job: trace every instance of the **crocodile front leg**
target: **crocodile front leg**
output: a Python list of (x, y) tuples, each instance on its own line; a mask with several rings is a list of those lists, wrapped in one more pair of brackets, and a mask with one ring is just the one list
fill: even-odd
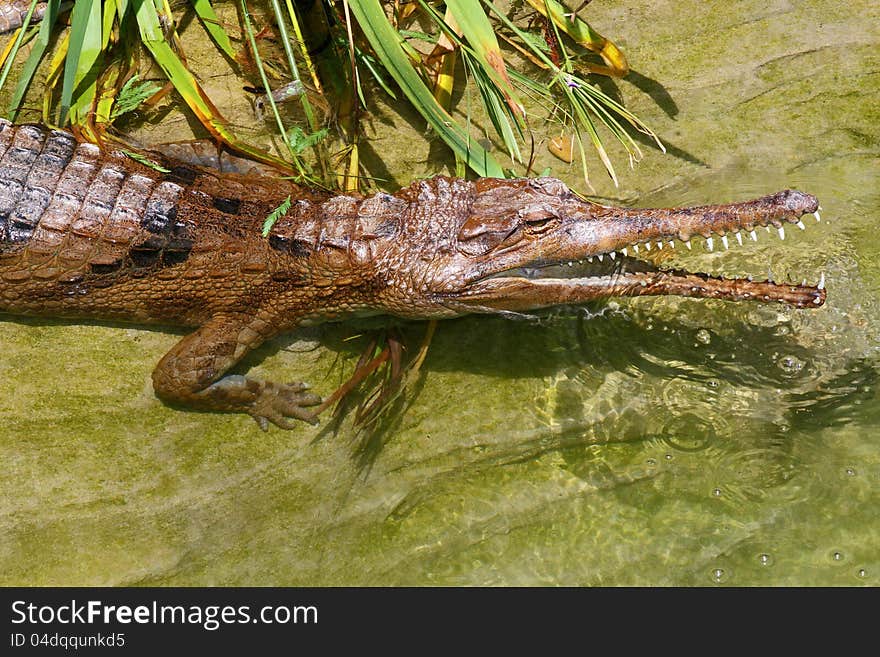
[(317, 416), (306, 408), (320, 404), (321, 398), (307, 392), (308, 386), (303, 383), (277, 383), (252, 379), (241, 375), (223, 375), (249, 352), (274, 335), (276, 331), (269, 331), (270, 323), (261, 318), (253, 316), (217, 316), (184, 338), (161, 359), (152, 375), (155, 393), (163, 400), (206, 410), (249, 413), (265, 431), (269, 421), (284, 429), (294, 428), (295, 424), (288, 419), (295, 418), (317, 425)]

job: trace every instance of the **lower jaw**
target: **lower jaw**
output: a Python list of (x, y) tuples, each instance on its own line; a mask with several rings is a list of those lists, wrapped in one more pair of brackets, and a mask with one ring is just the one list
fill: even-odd
[(740, 301), (776, 302), (799, 308), (817, 308), (824, 304), (826, 297), (823, 280), (818, 286), (777, 284), (769, 281), (756, 281), (740, 278), (729, 279), (701, 274), (656, 270), (643, 272), (621, 272), (605, 276), (593, 276), (569, 278), (502, 276), (486, 279), (474, 285), (462, 301), (505, 311), (523, 311), (559, 305), (575, 305), (614, 297), (660, 295), (671, 295), (695, 298)]

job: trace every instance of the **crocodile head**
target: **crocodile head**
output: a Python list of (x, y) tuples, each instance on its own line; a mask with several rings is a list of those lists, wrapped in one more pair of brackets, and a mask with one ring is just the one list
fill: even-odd
[[(740, 301), (778, 302), (800, 308), (817, 308), (825, 302), (824, 275), (814, 286), (759, 281), (748, 278), (726, 278), (659, 267), (636, 256), (653, 249), (691, 248), (691, 238), (702, 236), (711, 251), (717, 243), (726, 248), (731, 240), (757, 240), (755, 228), (766, 227), (784, 237), (785, 223), (804, 227), (801, 217), (812, 212), (819, 220), (817, 199), (809, 194), (788, 190), (747, 202), (672, 209), (627, 209), (598, 205), (576, 196), (560, 181), (549, 177), (527, 180), (482, 179), (473, 182), (466, 211), (452, 212), (453, 218), (440, 222), (445, 248), (433, 253), (428, 275), (420, 278), (431, 288), (435, 302), (454, 313), (522, 311), (558, 305), (575, 304), (617, 296), (672, 295)], [(449, 208), (448, 194), (439, 193), (438, 207)], [(422, 240), (430, 232), (422, 226)]]

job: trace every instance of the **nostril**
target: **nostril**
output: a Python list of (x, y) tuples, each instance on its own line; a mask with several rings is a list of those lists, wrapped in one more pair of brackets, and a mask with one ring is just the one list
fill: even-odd
[(781, 195), (780, 203), (788, 210), (802, 214), (811, 213), (817, 211), (819, 205), (818, 200), (815, 196), (795, 190), (785, 190)]

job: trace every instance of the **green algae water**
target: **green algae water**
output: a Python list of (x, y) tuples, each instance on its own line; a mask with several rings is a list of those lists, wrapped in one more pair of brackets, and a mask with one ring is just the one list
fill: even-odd
[[(759, 229), (758, 242), (666, 254), (664, 263), (716, 273), (827, 281), (828, 301), (821, 310), (797, 311), (780, 306), (647, 298), (550, 313), (528, 322), (478, 316), (440, 323), (423, 369), (424, 377), (364, 460), (346, 427), (260, 432), (248, 417), (180, 411), (163, 406), (152, 394), (149, 372), (181, 334), (146, 329), (15, 320), (0, 322), (0, 584), (308, 585), (880, 585), (880, 238), (880, 17), (876, 3), (766, 2), (593, 2), (586, 15), (624, 48), (641, 84), (618, 83), (627, 106), (648, 122), (669, 145), (670, 156), (652, 151), (613, 188), (593, 165), (595, 191), (619, 203), (658, 206), (738, 201), (792, 186), (820, 197), (822, 222), (788, 230), (784, 241)], [(349, 325), (329, 325), (278, 339), (249, 361), (254, 375), (279, 380), (307, 380), (326, 395), (345, 377), (363, 344)], [(427, 159), (429, 146), (407, 123), (378, 129), (372, 143), (400, 184), (447, 169)], [(542, 154), (539, 164), (580, 190), (579, 173)], [(408, 323), (400, 327), (414, 349), (425, 327)]]

